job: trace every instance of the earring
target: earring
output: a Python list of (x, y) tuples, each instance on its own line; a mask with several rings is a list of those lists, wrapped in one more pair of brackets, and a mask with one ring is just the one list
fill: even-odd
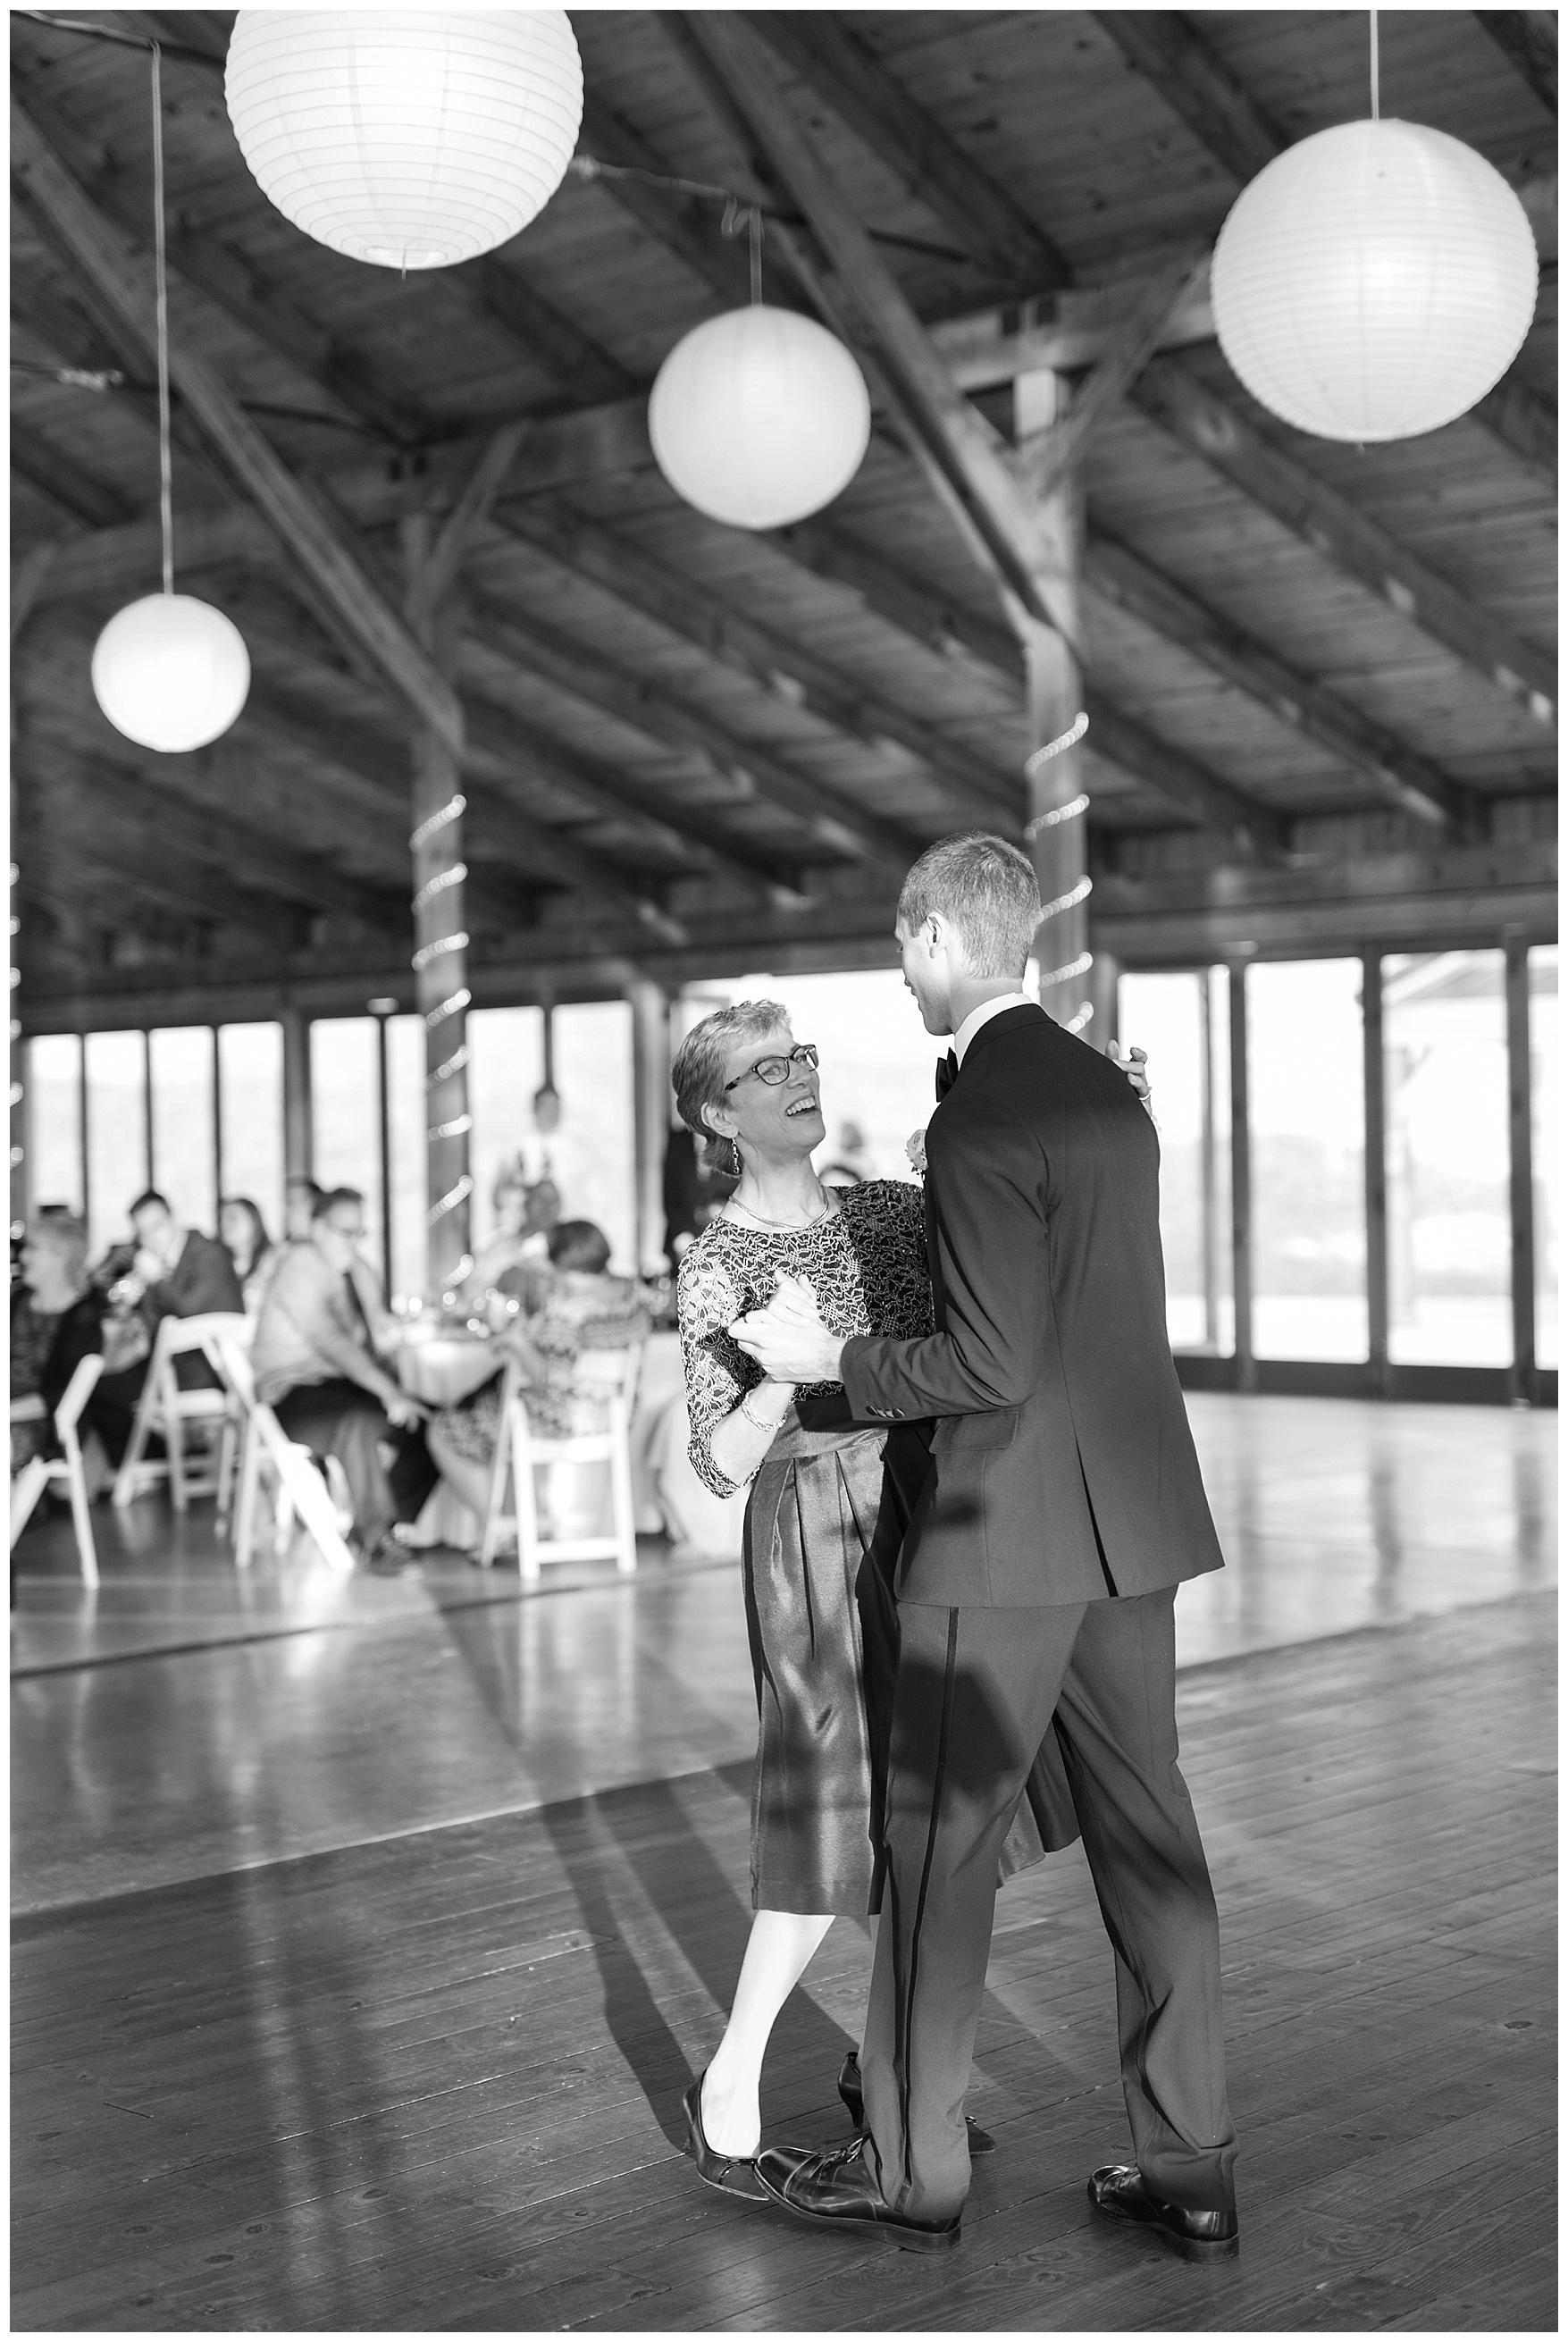
[(738, 1180), (743, 1175), (744, 1166), (736, 1142), (733, 1138), (729, 1141), (731, 1158), (731, 1164), (729, 1175)]

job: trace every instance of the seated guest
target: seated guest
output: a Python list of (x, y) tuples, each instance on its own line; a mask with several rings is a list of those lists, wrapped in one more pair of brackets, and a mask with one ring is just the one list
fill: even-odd
[(101, 1349), (102, 1298), (89, 1282), (86, 1266), (86, 1232), (75, 1217), (53, 1213), (35, 1218), (29, 1225), (21, 1257), (22, 1280), (29, 1298), (33, 1372), (23, 1378), (13, 1363), (12, 1471), (17, 1471), (35, 1456), (59, 1453), (53, 1417), (79, 1362)]
[[(584, 1349), (625, 1349), (644, 1340), (651, 1322), (647, 1302), (640, 1285), (608, 1274), (610, 1246), (600, 1228), (587, 1220), (567, 1220), (556, 1225), (547, 1240), (551, 1276), (540, 1311), (498, 1336), (492, 1348), (499, 1363), (514, 1358), (523, 1372), (530, 1426), (544, 1438), (604, 1429), (604, 1405), (576, 1387), (576, 1360)], [(429, 1447), (442, 1475), (480, 1520), (486, 1509), (499, 1423), (503, 1376), (499, 1372), (467, 1398), (442, 1410), (430, 1428)]]
[[(472, 1268), (459, 1290), (469, 1306), (481, 1309), (488, 1294), (498, 1288), (502, 1276), (518, 1267), (535, 1232), (530, 1224), (530, 1192), (520, 1167), (515, 1165), (502, 1172), (492, 1195), (497, 1226), (474, 1256)], [(535, 1243), (534, 1252), (544, 1248)]]
[(305, 1175), (291, 1175), (285, 1183), (285, 1243), (310, 1243), (314, 1213), (324, 1191), (313, 1178)]
[[(161, 1319), (170, 1315), (185, 1318), (214, 1313), (241, 1314), (245, 1305), (232, 1259), (221, 1242), (178, 1225), (165, 1197), (150, 1189), (133, 1203), (130, 1215), (136, 1243), (130, 1271), (117, 1279), (112, 1296), (120, 1309), (141, 1318), (149, 1351)], [(112, 1461), (118, 1465), (124, 1455), (146, 1377), (146, 1356), (104, 1373), (89, 1403), (85, 1419), (98, 1433)], [(218, 1377), (201, 1352), (188, 1352), (174, 1360), (176, 1379), (181, 1389), (218, 1387)]]
[[(422, 1430), (428, 1410), (404, 1392), (377, 1354), (377, 1341), (393, 1332), (374, 1272), (356, 1252), (365, 1232), (363, 1196), (342, 1186), (317, 1198), (309, 1240), (286, 1246), (264, 1298), (252, 1352), (257, 1397), (273, 1408), (285, 1434), (321, 1458), (336, 1457), (346, 1482), (353, 1512), (353, 1539), (368, 1568), (391, 1575), (409, 1565), (392, 1533), (395, 1521), (414, 1519), (437, 1480)], [(390, 1470), (380, 1451), (385, 1442), (394, 1450)]]
[(256, 1315), (280, 1256), (279, 1248), (270, 1244), (259, 1208), (250, 1197), (224, 1198), (219, 1208), (219, 1237), (231, 1256), (247, 1314)]

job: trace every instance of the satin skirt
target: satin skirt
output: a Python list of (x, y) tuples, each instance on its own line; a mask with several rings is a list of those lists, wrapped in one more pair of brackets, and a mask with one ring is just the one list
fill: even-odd
[[(882, 1817), (898, 1643), (894, 1573), (904, 1534), (929, 1466), (924, 1440), (914, 1429), (872, 1430), (842, 1420), (842, 1402), (819, 1401), (787, 1416), (754, 1483), (745, 1517), (743, 1572), (760, 1729), (752, 1805), (752, 1901), (755, 1909), (864, 1917), (879, 1909), (884, 1866)], [(1077, 1825), (1054, 1735), (1041, 1752), (1003, 1850), (1003, 1878), (1076, 1838)]]

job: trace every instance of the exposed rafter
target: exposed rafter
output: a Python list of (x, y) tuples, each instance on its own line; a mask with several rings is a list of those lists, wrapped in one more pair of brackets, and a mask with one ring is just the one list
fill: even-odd
[(1526, 11), (1495, 10), (1475, 11), (1475, 21), (1502, 51), (1542, 104), (1554, 117), (1558, 110), (1558, 15), (1555, 9)]
[(1532, 473), (1555, 495), (1558, 479), (1558, 413), (1515, 375), (1510, 373), (1470, 411), (1470, 415), (1525, 465)]
[(1291, 143), (1290, 134), (1254, 99), (1234, 71), (1181, 12), (1114, 11), (1094, 14), (1094, 21), (1108, 35), (1133, 68), (1148, 80), (1203, 146), (1237, 181), (1245, 184)]
[(1358, 506), (1264, 435), (1244, 414), (1238, 400), (1209, 388), (1178, 358), (1161, 358), (1151, 364), (1129, 393), (1134, 404), (1306, 543), (1547, 724), (1554, 719), (1556, 687), (1555, 658), (1523, 638), (1402, 545)]
[(10, 468), (65, 518), (94, 527), (111, 526), (131, 519), (135, 508), (120, 492), (55, 446), (47, 437), (15, 417), (10, 425)]

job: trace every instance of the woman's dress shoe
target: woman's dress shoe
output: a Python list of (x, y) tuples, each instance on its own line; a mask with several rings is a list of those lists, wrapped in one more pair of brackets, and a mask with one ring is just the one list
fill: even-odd
[(1087, 2190), (1094, 2207), (1114, 2217), (1154, 2227), (1180, 2257), (1193, 2261), (1213, 2261), (1239, 2255), (1239, 2229), (1235, 2210), (1194, 2210), (1167, 2203), (1153, 2196), (1137, 2165), (1103, 2167), (1093, 2174)]
[[(863, 2087), (857, 2053), (852, 2050), (845, 2057), (838, 2078), (838, 2093), (856, 2129), (864, 2132)], [(972, 2157), (994, 2152), (995, 2138), (970, 2117), (965, 2117), (969, 2151)]]
[(683, 2150), (693, 2158), (702, 2181), (734, 2199), (758, 2205), (769, 2200), (757, 2177), (755, 2159), (722, 2156), (711, 2147), (705, 2137), (702, 2118), (702, 2089), (706, 2071), (684, 2094), (682, 2107), (688, 2137)]

